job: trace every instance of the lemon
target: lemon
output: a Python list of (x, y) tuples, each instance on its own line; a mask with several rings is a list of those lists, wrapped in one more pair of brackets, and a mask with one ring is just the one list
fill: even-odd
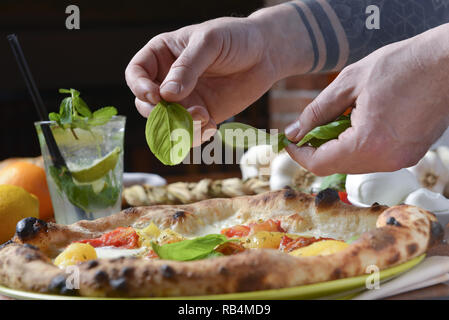
[(79, 169), (71, 170), (72, 176), (79, 182), (85, 183), (94, 181), (98, 180), (104, 176), (110, 171), (114, 169), (118, 161), (121, 150), (120, 147), (116, 147), (109, 153), (103, 157), (94, 161), (90, 166)]
[(16, 224), (21, 220), (27, 217), (32, 217), (39, 218), (39, 201), (37, 197), (29, 193), (24, 189), (20, 187), (11, 185), (0, 185), (0, 244), (6, 242), (14, 235)]
[(327, 255), (336, 253), (345, 249), (350, 245), (342, 241), (334, 240), (323, 240), (314, 243), (308, 246), (294, 250), (288, 254), (295, 256), (308, 256)]

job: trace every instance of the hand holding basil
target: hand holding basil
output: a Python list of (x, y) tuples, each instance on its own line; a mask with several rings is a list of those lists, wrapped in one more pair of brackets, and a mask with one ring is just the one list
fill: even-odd
[(169, 103), (162, 100), (155, 107), (150, 114), (147, 120), (145, 133), (148, 145), (153, 154), (165, 165), (175, 165), (181, 163), (188, 154), (193, 144), (193, 121), (191, 116), (186, 109), (179, 104), (175, 103)]
[[(219, 129), (220, 137), (225, 144), (235, 148), (242, 148), (246, 149), (259, 144), (270, 144), (276, 152), (283, 150), (290, 142), (283, 133), (272, 135), (264, 131), (242, 123), (233, 122), (222, 124)], [(329, 141), (337, 138), (344, 131), (351, 126), (350, 116), (340, 116), (338, 119), (328, 124), (321, 126), (315, 128), (305, 135), (301, 141), (296, 145), (300, 147), (307, 144), (316, 148)]]

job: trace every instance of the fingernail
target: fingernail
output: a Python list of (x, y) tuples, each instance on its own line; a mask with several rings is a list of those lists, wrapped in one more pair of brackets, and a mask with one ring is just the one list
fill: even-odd
[(165, 92), (169, 92), (173, 94), (178, 94), (180, 91), (180, 86), (177, 82), (171, 81), (165, 83), (161, 86), (161, 90), (164, 90)]
[(288, 139), (292, 140), (295, 139), (298, 134), (300, 130), (300, 124), (298, 119), (297, 121), (296, 121), (288, 126), (285, 130), (285, 133)]

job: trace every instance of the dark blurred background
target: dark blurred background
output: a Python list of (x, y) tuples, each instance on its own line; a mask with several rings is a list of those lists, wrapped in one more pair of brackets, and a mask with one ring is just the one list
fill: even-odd
[[(111, 104), (118, 108), (119, 113), (127, 116), (125, 140), (125, 171), (155, 172), (166, 177), (194, 176), (200, 174), (220, 176), (238, 172), (238, 165), (180, 165), (173, 167), (164, 166), (154, 157), (147, 146), (144, 133), (145, 121), (135, 110), (134, 97), (125, 83), (124, 71), (130, 59), (146, 42), (159, 33), (176, 29), (183, 26), (222, 16), (246, 16), (264, 5), (262, 0), (234, 0), (216, 1), (200, 0), (188, 1), (166, 0), (162, 1), (132, 0), (123, 1), (103, 0), (66, 1), (54, 0), (0, 0), (0, 118), (2, 122), (0, 129), (0, 160), (11, 157), (37, 156), (41, 153), (33, 123), (38, 118), (6, 38), (9, 33), (17, 34), (31, 69), (49, 112), (58, 110), (61, 99), (58, 88), (77, 88), (92, 109)], [(262, 128), (268, 128), (267, 96), (264, 96), (236, 119)], [(66, 7), (71, 4), (79, 5), (81, 15), (81, 30), (69, 30), (65, 29)]]

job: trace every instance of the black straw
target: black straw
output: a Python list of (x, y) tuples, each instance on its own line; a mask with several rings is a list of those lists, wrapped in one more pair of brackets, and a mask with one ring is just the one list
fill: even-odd
[[(40, 121), (45, 121), (46, 119), (47, 111), (27, 63), (19, 42), (17, 36), (14, 34), (9, 34), (7, 38), (11, 46), (14, 55), (33, 101), (35, 107), (39, 116)], [(57, 145), (50, 127), (46, 125), (40, 125), (51, 156), (53, 164), (57, 167), (66, 166), (65, 161)]]

